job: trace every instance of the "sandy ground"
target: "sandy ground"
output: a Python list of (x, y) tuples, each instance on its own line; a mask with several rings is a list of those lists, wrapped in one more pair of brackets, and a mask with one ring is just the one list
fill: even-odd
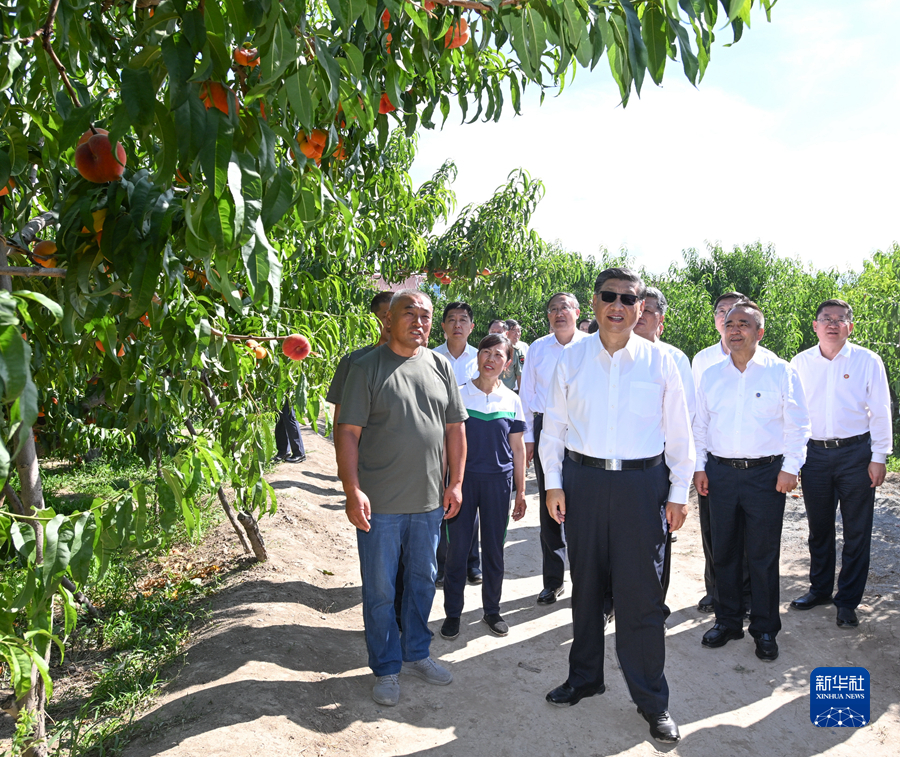
[[(807, 591), (806, 523), (801, 499), (789, 497), (783, 539), (781, 656), (772, 664), (757, 660), (750, 636), (713, 651), (701, 647), (700, 638), (714, 620), (694, 607), (703, 593), (703, 563), (695, 504), (674, 548), (666, 670), (671, 690), (670, 709), (684, 737), (676, 747), (664, 747), (650, 740), (646, 724), (636, 713), (615, 660), (615, 622), (607, 628), (606, 693), (564, 710), (547, 705), (544, 694), (565, 679), (571, 634), (569, 594), (547, 609), (534, 604), (541, 586), (536, 488), (529, 477), (528, 513), (508, 531), (502, 613), (512, 627), (508, 638), (495, 638), (481, 621), (480, 588), (468, 586), (461, 635), (452, 643), (436, 637), (431, 653), (451, 669), (455, 681), (445, 688), (401, 676), (401, 703), (393, 709), (377, 705), (369, 698), (373, 677), (366, 665), (354, 528), (346, 520), (330, 442), (304, 429), (309, 461), (298, 465), (282, 464), (270, 478), (279, 495), (279, 513), (261, 523), (272, 561), (238, 573), (213, 600), (212, 619), (198, 633), (156, 707), (140, 719), (141, 734), (124, 752), (133, 757), (153, 755), (376, 755), (655, 755), (665, 751), (680, 755), (896, 755), (900, 727), (900, 551), (900, 476), (893, 475), (878, 496), (872, 570), (857, 630), (837, 629), (833, 606), (802, 612), (788, 610), (789, 600)], [(871, 724), (863, 728), (816, 728), (809, 720), (809, 675), (817, 666), (863, 666), (872, 673)], [(436, 635), (444, 617), (439, 593), (430, 619)]]

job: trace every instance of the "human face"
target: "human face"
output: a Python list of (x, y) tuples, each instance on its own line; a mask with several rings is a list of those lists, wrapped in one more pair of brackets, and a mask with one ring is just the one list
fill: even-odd
[(555, 334), (566, 333), (570, 333), (574, 331), (577, 319), (580, 313), (577, 303), (572, 298), (562, 295), (556, 297), (549, 303), (548, 310), (548, 317), (551, 329)]
[(581, 321), (578, 325), (578, 329), (588, 334), (590, 326), (590, 321)]
[(386, 340), (390, 332), (388, 324), (388, 316), (390, 309), (390, 302), (383, 302), (379, 307), (375, 314), (381, 325), (381, 339)]
[(474, 323), (470, 318), (466, 310), (460, 309), (456, 309), (448, 312), (441, 325), (447, 341), (453, 341), (457, 340), (466, 341), (474, 328)]
[(521, 327), (518, 326), (513, 328), (506, 331), (507, 337), (514, 346), (518, 341), (521, 335)]
[(840, 349), (848, 338), (854, 327), (853, 323), (849, 321), (849, 314), (845, 308), (838, 306), (828, 306), (822, 310), (818, 317), (813, 322), (813, 328), (821, 344), (827, 346), (834, 346)]
[(511, 361), (508, 356), (507, 351), (504, 345), (500, 344), (479, 350), (477, 354), (477, 361), (480, 377), (492, 380), (499, 379), (500, 375), (507, 369)]
[(634, 328), (634, 333), (652, 342), (656, 340), (661, 335), (663, 328), (663, 317), (660, 312), (657, 299), (652, 297), (649, 297), (645, 299), (642, 313), (637, 322)]
[(491, 334), (505, 334), (505, 328), (503, 324), (499, 323), (495, 323), (490, 327), (489, 332)]
[(752, 353), (763, 336), (765, 330), (757, 326), (754, 311), (741, 306), (731, 309), (725, 318), (723, 327), (725, 342), (731, 352), (740, 355)]
[(730, 311), (739, 300), (739, 298), (727, 298), (719, 303), (715, 311), (715, 327), (724, 341), (725, 337), (725, 330), (724, 326), (726, 317)]
[(637, 283), (616, 279), (610, 279), (603, 283), (600, 292), (594, 293), (593, 302), (593, 307), (596, 319), (602, 336), (613, 337), (626, 334), (633, 330), (642, 313), (643, 303), (640, 299), (631, 306), (625, 305), (619, 296), (611, 303), (604, 302), (601, 297), (601, 292), (607, 291), (619, 294), (631, 294), (637, 296), (639, 292)]
[(427, 345), (432, 319), (432, 306), (428, 298), (420, 295), (402, 297), (395, 300), (388, 314), (388, 327), (390, 331), (391, 344), (397, 347), (403, 352), (415, 353), (419, 347)]

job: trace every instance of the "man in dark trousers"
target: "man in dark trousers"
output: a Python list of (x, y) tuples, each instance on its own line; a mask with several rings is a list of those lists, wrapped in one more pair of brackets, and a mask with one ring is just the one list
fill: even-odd
[[(804, 610), (834, 602), (837, 608), (836, 622), (839, 627), (852, 628), (858, 625), (856, 609), (862, 598), (868, 574), (876, 488), (885, 481), (887, 456), (892, 452), (892, 429), (889, 387), (883, 362), (877, 354), (848, 341), (854, 327), (852, 309), (846, 301), (833, 299), (819, 305), (813, 325), (819, 344), (795, 356), (791, 363), (798, 371), (810, 411), (812, 436), (808, 443), (806, 462), (800, 473), (809, 527), (810, 568), (810, 591), (790, 603), (793, 609)], [(843, 545), (837, 594), (832, 599), (836, 562), (836, 508), (839, 502), (843, 527)]]
[(699, 494), (709, 497), (713, 556), (716, 576), (715, 623), (702, 637), (702, 646), (715, 649), (744, 636), (743, 555), (747, 552), (750, 581), (750, 633), (755, 640), (757, 658), (773, 662), (779, 655), (776, 637), (781, 627), (779, 612), (779, 555), (786, 494), (796, 487), (798, 474), (806, 455), (806, 441), (809, 436), (809, 418), (799, 376), (790, 365), (770, 352), (756, 349), (764, 333), (764, 316), (755, 303), (745, 300), (736, 304), (726, 316), (724, 335), (730, 351), (728, 359), (706, 369), (701, 378), (693, 427), (697, 454), (694, 482)]
[(306, 459), (305, 450), (302, 439), (300, 426), (296, 418), (291, 399), (286, 397), (274, 430), (277, 453), (273, 458), (273, 462), (303, 463)]
[(547, 510), (556, 522), (565, 524), (572, 583), (573, 638), (566, 681), (547, 695), (548, 703), (566, 707), (604, 691), (604, 600), (610, 583), (616, 603), (616, 652), (632, 698), (655, 740), (671, 744), (681, 739), (678, 728), (668, 711), (669, 690), (665, 675), (665, 629), (661, 571), (668, 531), (681, 528), (687, 513), (687, 497), (695, 456), (686, 394), (673, 356), (632, 332), (641, 315), (645, 289), (639, 276), (626, 268), (610, 268), (598, 275), (592, 300), (599, 331), (562, 351), (548, 394), (540, 446), (547, 491)]

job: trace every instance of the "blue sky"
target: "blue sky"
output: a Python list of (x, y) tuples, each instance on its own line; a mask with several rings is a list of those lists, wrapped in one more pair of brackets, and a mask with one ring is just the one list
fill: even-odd
[(859, 269), (864, 258), (900, 239), (900, 192), (900, 65), (895, 34), (900, 25), (900, 3), (893, 0), (782, 0), (775, 6), (771, 25), (759, 11), (740, 43), (727, 49), (731, 29), (720, 29), (707, 74), (696, 90), (684, 78), (679, 62), (669, 62), (662, 88), (647, 79), (641, 96), (622, 109), (604, 56), (594, 73), (581, 70), (559, 98), (549, 95), (541, 107), (534, 91), (518, 117), (504, 115), (499, 124), (457, 125), (453, 113), (442, 131), (422, 131), (412, 179), (421, 184), (447, 157), (456, 161), (460, 174), (454, 186), (460, 207), (486, 200), (514, 168), (521, 167), (546, 184), (546, 194), (531, 224), (544, 238), (585, 254), (624, 248), (641, 264), (657, 272), (680, 260), (682, 249), (718, 243), (727, 248), (756, 241), (773, 244), (777, 252), (820, 268)]

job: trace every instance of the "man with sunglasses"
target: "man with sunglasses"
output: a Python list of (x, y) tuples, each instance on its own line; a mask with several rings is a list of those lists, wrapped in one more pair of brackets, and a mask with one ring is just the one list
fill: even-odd
[(610, 585), (616, 601), (616, 649), (621, 670), (640, 715), (648, 722), (654, 740), (671, 744), (681, 739), (678, 728), (668, 711), (669, 690), (664, 672), (665, 648), (663, 593), (660, 577), (667, 533), (681, 528), (687, 513), (687, 497), (695, 456), (686, 394), (673, 357), (632, 332), (642, 312), (644, 286), (640, 277), (629, 269), (609, 268), (597, 276), (593, 304), (599, 332), (567, 348), (560, 357), (548, 396), (540, 448), (547, 486), (547, 511), (556, 522), (566, 524), (572, 585), (573, 638), (566, 681), (546, 696), (549, 703), (562, 707), (604, 692), (604, 600)]
[[(887, 456), (892, 452), (892, 427), (889, 387), (883, 362), (877, 354), (847, 341), (854, 328), (852, 307), (843, 300), (831, 299), (819, 304), (813, 325), (819, 344), (795, 356), (791, 363), (797, 370), (809, 404), (812, 436), (807, 445), (807, 457), (801, 473), (809, 530), (810, 568), (810, 591), (791, 602), (792, 609), (807, 610), (819, 605), (836, 604), (836, 624), (844, 629), (858, 626), (856, 609), (862, 598), (868, 574), (876, 487), (884, 482)], [(836, 564), (835, 518), (839, 501), (843, 527), (843, 544), (837, 594), (832, 597)]]
[(764, 316), (756, 304), (748, 300), (737, 303), (726, 316), (724, 325), (730, 356), (703, 372), (697, 394), (697, 406), (693, 428), (697, 454), (694, 482), (699, 494), (709, 497), (713, 554), (717, 582), (715, 598), (715, 624), (701, 637), (704, 648), (722, 648), (728, 641), (744, 638), (743, 554), (748, 556), (751, 589), (749, 632), (755, 641), (756, 657), (767, 662), (776, 660), (779, 653), (776, 637), (781, 628), (779, 613), (779, 554), (786, 495), (797, 486), (797, 476), (806, 456), (806, 441), (809, 437), (809, 417), (798, 373), (786, 362), (771, 353), (756, 349), (764, 333)]
[(525, 441), (526, 449), (526, 467), (534, 460), (539, 493), (540, 533), (542, 560), (543, 588), (536, 600), (541, 605), (553, 604), (563, 592), (566, 554), (566, 545), (560, 524), (553, 520), (547, 512), (544, 472), (540, 457), (536, 452), (541, 437), (544, 412), (551, 380), (558, 361), (564, 350), (573, 344), (589, 336), (575, 328), (580, 311), (576, 297), (572, 293), (560, 292), (548, 299), (547, 310), (551, 333), (536, 340), (528, 348), (519, 393), (526, 419)]

